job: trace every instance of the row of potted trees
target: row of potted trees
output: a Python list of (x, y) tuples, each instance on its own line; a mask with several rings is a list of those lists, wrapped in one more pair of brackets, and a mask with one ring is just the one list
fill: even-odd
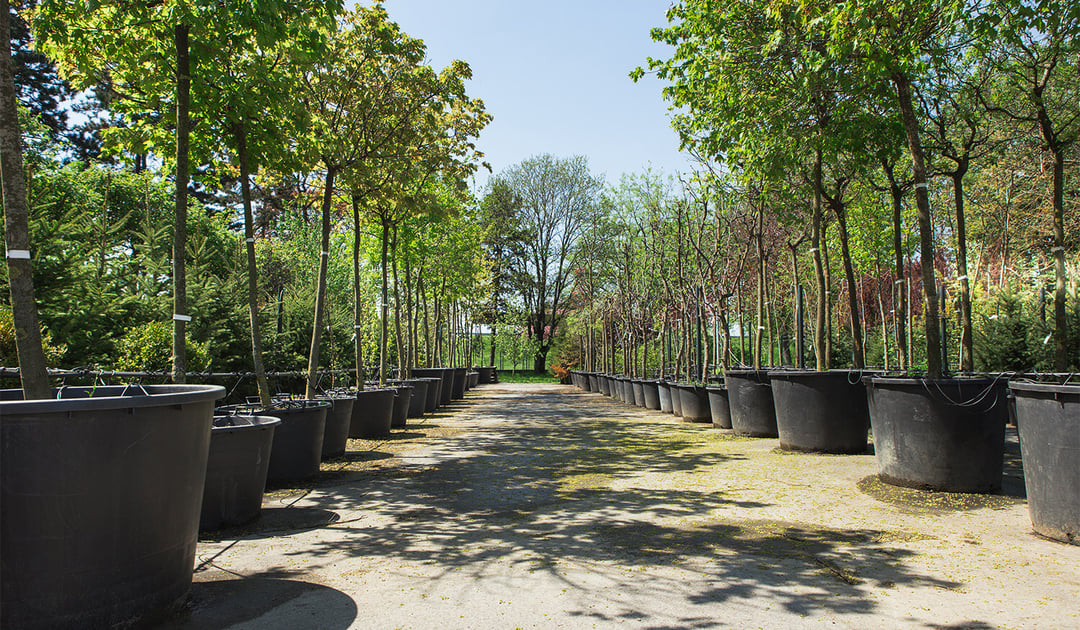
[(891, 484), (934, 491), (990, 493), (1002, 489), (1005, 428), (1012, 413), (1018, 425), (1029, 508), (1035, 532), (1053, 539), (1073, 543), (1080, 541), (1080, 458), (1080, 385), (1055, 382), (1036, 382), (1020, 377), (903, 378), (872, 370), (729, 370), (706, 386), (574, 371), (570, 378), (579, 388), (612, 396), (626, 403), (680, 415), (685, 421), (708, 422), (742, 436), (778, 438), (783, 450), (846, 454), (866, 453), (870, 430), (881, 478)]
[[(248, 522), (259, 515), (265, 483), (280, 483), (316, 475), (323, 459), (344, 455), (348, 438), (377, 438), (459, 397), (480, 379), (481, 372), (450, 368), (416, 369), (415, 377), (389, 387), (331, 391), (318, 400), (276, 397), (271, 406), (237, 405), (214, 408), (226, 391), (216, 385), (174, 385), (61, 387), (51, 399), (23, 400), (20, 390), (0, 390), (0, 438), (3, 448), (0, 552), (3, 556), (1, 626), (15, 628), (83, 628), (154, 622), (183, 604), (191, 583), (198, 532)], [(483, 370), (489, 382), (496, 378), (491, 370)]]

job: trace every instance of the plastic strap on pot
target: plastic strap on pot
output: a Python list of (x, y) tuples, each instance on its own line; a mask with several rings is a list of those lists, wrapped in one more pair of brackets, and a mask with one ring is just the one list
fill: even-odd
[[(924, 388), (932, 397), (953, 407), (974, 409), (986, 400), (991, 392), (995, 390), (995, 387), (1004, 373), (1000, 373), (996, 375), (991, 383), (977, 395), (971, 399), (966, 401), (955, 401), (946, 393), (941, 388), (939, 384), (935, 383), (933, 390), (929, 387), (927, 379), (921, 379)], [(990, 405), (985, 407), (986, 410), (992, 409), (998, 402), (999, 396), (995, 393), (994, 400)]]
[[(142, 385), (137, 383), (135, 384), (126, 384), (120, 395), (121, 397), (128, 396), (148, 396), (149, 394)], [(135, 392), (131, 392), (132, 388), (136, 390)]]

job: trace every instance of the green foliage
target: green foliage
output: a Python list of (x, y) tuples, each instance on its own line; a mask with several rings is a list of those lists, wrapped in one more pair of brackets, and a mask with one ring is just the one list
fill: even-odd
[[(123, 335), (116, 344), (116, 352), (113, 367), (120, 371), (136, 371), (167, 372), (172, 366), (172, 327), (169, 321), (157, 321), (136, 326)], [(207, 344), (198, 344), (189, 340), (187, 346), (188, 368), (194, 371), (203, 371), (209, 367), (210, 362)]]
[[(0, 367), (15, 367), (19, 366), (16, 345), (16, 332), (11, 309), (3, 305), (0, 309)], [(42, 331), (42, 341), (46, 364), (50, 366), (56, 367), (65, 351), (64, 345), (54, 343), (48, 331)]]

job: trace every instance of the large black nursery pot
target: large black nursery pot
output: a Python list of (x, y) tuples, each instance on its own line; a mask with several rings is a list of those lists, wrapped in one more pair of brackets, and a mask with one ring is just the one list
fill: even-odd
[(709, 403), (710, 416), (714, 427), (724, 429), (732, 429), (732, 424), (728, 396), (728, 390), (723, 385), (707, 386), (706, 390)]
[(327, 415), (332, 403), (326, 400), (283, 400), (275, 402), (275, 406), (269, 409), (234, 407), (221, 408), (221, 412), (271, 416), (282, 420), (275, 432), (267, 479), (272, 482), (292, 481), (310, 477), (318, 473), (322, 457), (322, 446)]
[(684, 421), (691, 422), (712, 422), (712, 420), (706, 388), (700, 385), (692, 384), (681, 384), (677, 386), (679, 394), (681, 415)]
[(776, 418), (771, 385), (768, 372), (764, 370), (727, 370), (725, 375), (732, 428), (737, 435), (753, 437), (778, 437)]
[(464, 398), (466, 379), (466, 369), (462, 367), (463, 368), (452, 368), (452, 398), (456, 400)]
[(407, 414), (407, 418), (419, 418), (423, 416), (425, 412), (427, 404), (427, 391), (430, 384), (426, 379), (406, 379), (405, 384), (412, 386), (413, 390)]
[(479, 373), (475, 371), (471, 371), (467, 373), (468, 379), (468, 387), (471, 389), (479, 385)]
[(1016, 411), (1029, 513), (1035, 531), (1044, 536), (1073, 544), (1080, 544), (1080, 385), (1070, 384), (1064, 385), (1013, 381), (1009, 386), (1015, 396)]
[(346, 450), (351, 424), (355, 397), (348, 395), (334, 395), (327, 399), (331, 403), (331, 407), (327, 410), (321, 454), (323, 459), (343, 456)]
[(659, 391), (658, 382), (654, 380), (645, 380), (642, 384), (644, 399), (644, 405), (646, 409), (655, 410), (661, 410), (661, 405)]
[(921, 378), (865, 377), (876, 458), (882, 479), (894, 485), (952, 492), (993, 492), (999, 490), (1002, 482), (1005, 426), (1007, 418), (1006, 380), (994, 378), (955, 378), (934, 380)]
[(351, 438), (369, 439), (389, 436), (393, 418), (393, 407), (395, 396), (395, 390), (388, 388), (372, 388), (359, 390), (355, 393), (356, 401), (353, 408), (353, 413), (349, 436)]
[(270, 416), (214, 416), (202, 503), (199, 527), (200, 531), (210, 531), (230, 526), (242, 525), (254, 519), (260, 514), (275, 429), (281, 420)]
[(635, 378), (632, 382), (633, 402), (637, 407), (644, 407), (645, 405), (644, 382)]
[(681, 417), (682, 413), (681, 408), (681, 395), (678, 383), (670, 383), (669, 386), (672, 408), (672, 412), (676, 417)]
[(477, 366), (473, 368), (478, 374), (478, 384), (490, 384), (495, 383), (495, 366)]
[(633, 385), (633, 381), (628, 377), (622, 377), (620, 380), (620, 400), (624, 403), (630, 405), (634, 404)]
[(594, 392), (600, 392), (599, 377), (598, 373), (592, 372), (587, 373), (588, 383), (588, 387), (589, 391)]
[(437, 377), (421, 377), (412, 380), (422, 380), (427, 382), (425, 405), (424, 411), (428, 413), (436, 411), (440, 405), (440, 399), (442, 383), (442, 379)]
[(867, 435), (870, 424), (866, 390), (862, 381), (863, 373), (848, 370), (813, 371), (775, 370), (769, 372), (780, 445), (785, 450), (847, 454), (865, 453), (868, 444)]
[(571, 384), (580, 389), (583, 389), (582, 382), (582, 376), (581, 372), (577, 371), (570, 371)]
[(0, 562), (0, 625), (4, 628), (103, 628), (156, 620), (182, 606), (191, 585), (215, 400), (225, 396), (224, 387), (207, 385), (150, 385), (146, 386), (66, 387), (52, 392), (57, 399), (23, 401), (21, 389), (0, 391)]
[(391, 428), (404, 428), (407, 422), (407, 418), (413, 392), (413, 386), (401, 384), (391, 387), (395, 392)]
[(600, 388), (600, 392), (605, 396), (611, 396), (611, 380), (609, 376), (605, 374), (598, 374), (598, 384)]
[(450, 403), (452, 399), (454, 382), (454, 368), (413, 368), (412, 373), (414, 377), (435, 378), (440, 378), (442, 381), (440, 391), (439, 405), (442, 406)]
[(673, 413), (673, 408), (671, 384), (665, 381), (661, 380), (657, 382), (658, 394), (660, 405), (660, 410), (665, 413)]

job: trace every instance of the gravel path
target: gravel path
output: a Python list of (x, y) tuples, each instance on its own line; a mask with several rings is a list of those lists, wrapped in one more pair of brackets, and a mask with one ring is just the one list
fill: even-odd
[(205, 536), (200, 542), (189, 614), (169, 627), (209, 629), (480, 628), (571, 628), (808, 627), (901, 628), (1080, 627), (1080, 548), (1044, 540), (1031, 533), (1013, 433), (1004, 493), (992, 496), (930, 494), (886, 486), (876, 481), (873, 455), (831, 456), (784, 453), (776, 440), (739, 438), (709, 426), (681, 423), (670, 415), (631, 408), (597, 394), (557, 385), (503, 384), (477, 387), (460, 400), (382, 442), (351, 441), (347, 458), (325, 464), (321, 475), (302, 487), (273, 489), (267, 496), (263, 516), (252, 527)]

